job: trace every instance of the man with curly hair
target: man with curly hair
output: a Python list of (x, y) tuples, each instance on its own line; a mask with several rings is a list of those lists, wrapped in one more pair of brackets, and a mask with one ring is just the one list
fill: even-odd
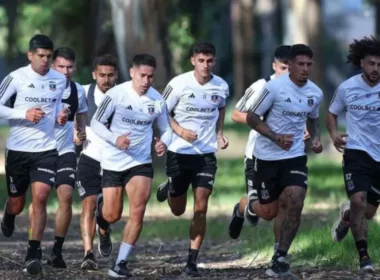
[[(362, 73), (354, 76), (345, 81), (338, 87), (330, 104), (329, 111), (326, 118), (326, 124), (331, 138), (337, 150), (343, 153), (343, 172), (346, 190), (349, 200), (343, 203), (340, 208), (340, 215), (339, 219), (332, 228), (332, 237), (335, 242), (341, 242), (347, 234), (350, 228), (354, 238), (359, 255), (360, 271), (364, 273), (371, 273), (375, 272), (367, 250), (367, 220), (374, 216), (379, 205), (380, 199), (380, 107), (380, 41), (373, 37), (365, 37), (360, 40), (354, 40), (349, 47), (348, 62), (358, 69), (362, 69)], [(338, 132), (337, 127), (337, 117), (342, 111), (346, 111), (346, 133)]]

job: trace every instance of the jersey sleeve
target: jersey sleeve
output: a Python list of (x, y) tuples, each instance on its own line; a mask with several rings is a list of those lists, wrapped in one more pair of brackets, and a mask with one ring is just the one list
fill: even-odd
[(26, 117), (26, 110), (17, 109), (6, 106), (5, 105), (11, 98), (13, 96), (17, 93), (17, 83), (16, 79), (14, 75), (11, 74), (6, 77), (3, 80), (0, 86), (0, 119), (25, 119)]
[(237, 103), (235, 107), (235, 109), (239, 111), (244, 113), (250, 111), (252, 108), (252, 104), (255, 100), (255, 95), (259, 95), (262, 88), (265, 83), (260, 83), (260, 80), (251, 85), (251, 86), (247, 88), (244, 94)]
[(339, 115), (344, 109), (345, 105), (345, 91), (343, 88), (339, 87), (338, 88), (335, 92), (333, 97), (330, 103), (329, 110), (329, 112), (335, 115)]
[(91, 121), (91, 129), (100, 137), (109, 143), (115, 145), (118, 136), (111, 132), (106, 126), (108, 120), (114, 112), (116, 107), (116, 96), (110, 93), (106, 93), (106, 95), (94, 115)]
[(321, 93), (320, 97), (316, 101), (316, 103), (313, 109), (309, 114), (308, 117), (314, 119), (315, 119), (319, 117), (319, 113), (320, 103), (321, 103), (323, 94)]
[(168, 112), (171, 112), (177, 104), (180, 98), (182, 90), (182, 87), (172, 80), (167, 86), (164, 91), (162, 95), (166, 102), (166, 104)]
[(271, 108), (275, 100), (275, 90), (270, 87), (268, 82), (267, 84), (262, 90), (256, 97), (253, 102), (251, 109), (255, 114), (261, 117), (262, 116)]
[(87, 102), (86, 93), (83, 87), (78, 85), (77, 84), (78, 92), (78, 113), (83, 113), (88, 111), (88, 107)]
[(168, 147), (172, 140), (173, 131), (172, 130), (170, 123), (169, 115), (168, 112), (167, 107), (164, 101), (162, 103), (161, 109), (161, 113), (158, 115), (157, 120), (157, 126), (161, 133), (161, 137), (160, 138), (162, 142), (164, 142), (167, 147)]
[(222, 89), (224, 98), (222, 100), (219, 105), (219, 109), (224, 108), (226, 105), (226, 101), (230, 94), (229, 91), (229, 87), (227, 83), (225, 83)]

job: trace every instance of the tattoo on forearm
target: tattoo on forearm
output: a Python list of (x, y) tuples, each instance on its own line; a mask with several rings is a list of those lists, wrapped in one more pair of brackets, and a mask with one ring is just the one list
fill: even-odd
[(312, 139), (313, 138), (318, 137), (318, 139), (320, 135), (319, 122), (319, 118), (314, 119), (308, 118), (307, 121), (307, 129)]
[(259, 116), (253, 113), (249, 113), (247, 118), (247, 122), (251, 128), (255, 130), (259, 133), (273, 141), (277, 140), (276, 139), (276, 133), (272, 130), (270, 128), (266, 123), (261, 120)]

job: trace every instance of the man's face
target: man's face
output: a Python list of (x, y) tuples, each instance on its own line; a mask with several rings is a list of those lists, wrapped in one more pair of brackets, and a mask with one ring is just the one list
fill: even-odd
[(75, 62), (70, 60), (68, 60), (62, 57), (57, 57), (53, 63), (52, 64), (52, 68), (57, 71), (65, 75), (67, 83), (68, 82), (70, 82), (74, 73), (76, 68), (75, 66)]
[(45, 75), (49, 70), (51, 63), (52, 56), (53, 50), (47, 49), (37, 48), (36, 51), (28, 51), (27, 56), (29, 61), (30, 61), (32, 69), (41, 75)]
[(273, 63), (272, 62), (272, 67), (274, 71), (276, 77), (281, 75), (289, 72), (289, 67), (287, 63), (284, 63), (276, 59), (275, 59)]
[(130, 76), (131, 74), (133, 88), (140, 94), (145, 94), (148, 90), (150, 87), (152, 83), (155, 71), (155, 68), (151, 66), (145, 65), (141, 65), (139, 66), (133, 66), (130, 70)]
[(96, 80), (97, 85), (102, 92), (104, 93), (115, 85), (118, 76), (118, 72), (116, 68), (112, 66), (106, 65), (98, 65), (93, 73), (93, 79)]
[(380, 78), (380, 58), (379, 56), (367, 55), (361, 61), (361, 66), (363, 70), (363, 73), (367, 79), (370, 83), (375, 84), (379, 82)]
[(297, 81), (302, 83), (306, 83), (308, 79), (313, 65), (313, 61), (309, 56), (305, 55), (297, 55), (294, 59), (290, 61), (290, 65), (289, 65), (291, 76)]
[(214, 66), (215, 66), (215, 56), (212, 54), (205, 54), (202, 53), (198, 54), (194, 54), (191, 58), (191, 62), (194, 67), (194, 70), (197, 74), (198, 75), (203, 78), (207, 78), (210, 76)]

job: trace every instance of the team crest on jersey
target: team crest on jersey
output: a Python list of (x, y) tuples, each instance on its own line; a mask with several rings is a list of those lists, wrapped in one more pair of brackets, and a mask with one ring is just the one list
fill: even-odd
[(148, 112), (151, 116), (152, 115), (155, 113), (155, 109), (154, 105), (148, 105)]
[(49, 88), (51, 91), (55, 91), (56, 89), (56, 83), (54, 81), (50, 81), (49, 84)]
[(214, 95), (211, 96), (211, 101), (216, 103), (218, 100), (219, 96), (214, 94)]
[(308, 97), (308, 104), (311, 108), (314, 104), (314, 100), (313, 97)]

